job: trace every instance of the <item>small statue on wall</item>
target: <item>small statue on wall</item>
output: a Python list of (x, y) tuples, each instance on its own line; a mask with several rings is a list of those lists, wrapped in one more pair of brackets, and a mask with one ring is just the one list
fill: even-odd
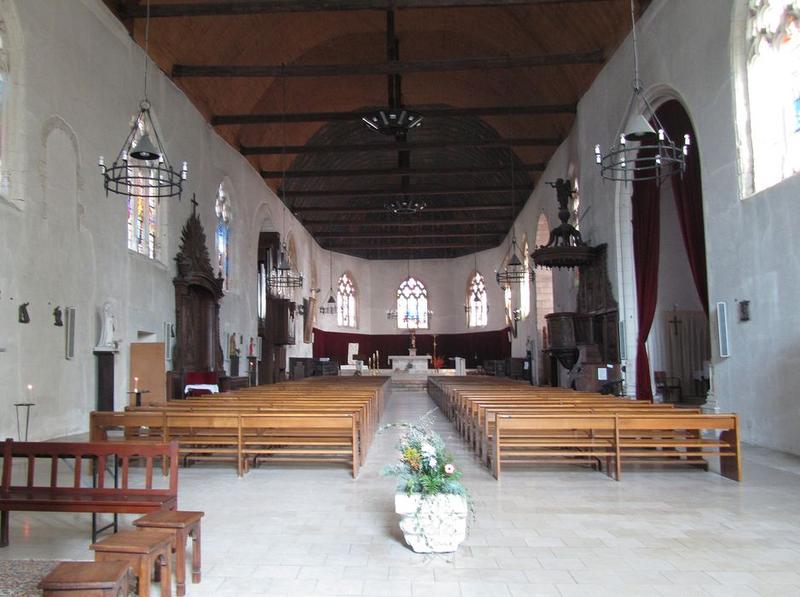
[(59, 327), (63, 327), (62, 311), (60, 306), (56, 306), (53, 312), (54, 322), (54, 326)]
[(107, 301), (104, 304), (102, 309), (101, 318), (102, 325), (101, 330), (100, 339), (96, 348), (104, 350), (117, 350), (117, 344), (114, 339), (115, 325), (115, 318), (113, 312), (111, 303)]
[(27, 308), (30, 303), (28, 302), (20, 304), (18, 311), (18, 319), (19, 323), (25, 324), (30, 323), (30, 317)]

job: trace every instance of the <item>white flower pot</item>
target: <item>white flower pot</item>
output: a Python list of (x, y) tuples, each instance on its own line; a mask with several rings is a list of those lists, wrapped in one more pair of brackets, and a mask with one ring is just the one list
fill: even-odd
[(395, 510), (401, 517), (399, 524), (407, 544), (417, 553), (446, 552), (454, 552), (466, 536), (466, 530), (468, 509), (466, 498), (460, 495), (444, 494), (425, 496), (418, 494), (407, 495), (399, 492), (395, 497)]

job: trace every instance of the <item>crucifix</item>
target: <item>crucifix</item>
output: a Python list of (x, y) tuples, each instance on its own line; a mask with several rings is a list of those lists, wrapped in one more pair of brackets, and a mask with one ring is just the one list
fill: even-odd
[(679, 331), (678, 327), (682, 322), (682, 320), (678, 319), (677, 314), (677, 305), (674, 305), (673, 310), (673, 319), (668, 320), (668, 324), (674, 326), (674, 335), (678, 337)]

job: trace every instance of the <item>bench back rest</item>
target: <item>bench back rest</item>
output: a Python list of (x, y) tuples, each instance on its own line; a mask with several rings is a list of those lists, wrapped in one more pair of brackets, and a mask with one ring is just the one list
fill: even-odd
[[(177, 498), (178, 474), (178, 460), (177, 443), (129, 442), (77, 442), (73, 443), (51, 442), (16, 442), (9, 437), (3, 444), (3, 459), (2, 492), (7, 492), (12, 488), (44, 488), (57, 489), (66, 493), (92, 491), (109, 494), (117, 493), (159, 495)], [(153, 488), (154, 461), (169, 458), (169, 488)], [(131, 483), (130, 472), (131, 459), (143, 459), (145, 472), (142, 485)], [(59, 485), (58, 469), (60, 460), (72, 460), (71, 485)], [(14, 458), (25, 460), (24, 483), (12, 486)], [(83, 487), (83, 461), (88, 458), (95, 465), (89, 471), (95, 471), (92, 488)], [(47, 480), (36, 474), (36, 461), (49, 462), (49, 473)], [(105, 465), (112, 465), (119, 462), (120, 472), (117, 488)]]
[(614, 430), (616, 426), (616, 415), (580, 414), (571, 415), (567, 414), (506, 414), (498, 413), (495, 418), (499, 436), (501, 430), (596, 430)]

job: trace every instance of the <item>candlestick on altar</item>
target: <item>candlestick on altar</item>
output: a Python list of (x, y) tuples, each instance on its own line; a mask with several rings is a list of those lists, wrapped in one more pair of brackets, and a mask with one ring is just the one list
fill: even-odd
[(138, 377), (134, 377), (134, 392), (138, 392), (138, 382), (139, 378)]

